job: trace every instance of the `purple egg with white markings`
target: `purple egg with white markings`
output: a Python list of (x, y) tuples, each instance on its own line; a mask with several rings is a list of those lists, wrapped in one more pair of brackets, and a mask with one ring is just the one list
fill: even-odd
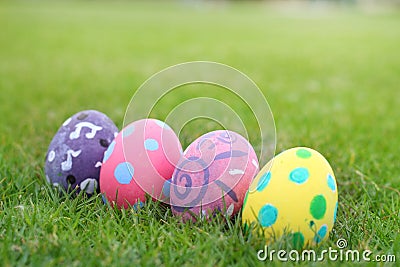
[(112, 120), (102, 113), (94, 110), (86, 110), (75, 114), (64, 122), (53, 138), (49, 146), (46, 156), (45, 169), (45, 173), (47, 181), (54, 186), (62, 188), (66, 190), (77, 189), (77, 192), (84, 191), (90, 196), (99, 192), (99, 183), (100, 169), (105, 151), (118, 133), (118, 129)]

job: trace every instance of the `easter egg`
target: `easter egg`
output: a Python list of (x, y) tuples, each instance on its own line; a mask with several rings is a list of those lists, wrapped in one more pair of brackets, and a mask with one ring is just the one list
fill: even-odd
[(118, 130), (113, 121), (104, 114), (98, 111), (92, 110), (86, 110), (78, 113), (67, 119), (59, 129), (53, 138), (50, 144), (46, 155), (45, 170), (46, 178), (48, 182), (65, 190), (72, 189), (83, 190), (90, 195), (98, 192), (99, 178), (103, 155), (109, 145), (117, 134)]
[(113, 205), (123, 208), (139, 205), (145, 202), (147, 193), (154, 199), (161, 199), (163, 185), (166, 180), (171, 178), (176, 165), (182, 153), (181, 145), (178, 138), (172, 129), (168, 125), (161, 121), (153, 119), (143, 119), (132, 123), (128, 125), (120, 132), (104, 154), (103, 164), (101, 169), (100, 178), (100, 189), (106, 200)]
[(228, 217), (236, 215), (242, 206), (244, 197), (252, 180), (258, 171), (258, 160), (253, 148), (245, 138), (235, 132), (224, 130), (217, 130), (201, 136), (188, 146), (177, 166), (168, 187), (170, 192), (169, 196), (173, 214), (182, 216), (183, 220), (196, 220), (199, 218), (209, 218), (217, 212), (221, 213)]
[(271, 242), (284, 234), (292, 236), (293, 247), (299, 248), (309, 245), (315, 245), (327, 239), (336, 219), (336, 215), (338, 204), (338, 192), (334, 172), (325, 158), (318, 152), (309, 148), (299, 147), (284, 151), (269, 162), (259, 173), (251, 185), (244, 202), (242, 214), (242, 222), (247, 226), (254, 222)]

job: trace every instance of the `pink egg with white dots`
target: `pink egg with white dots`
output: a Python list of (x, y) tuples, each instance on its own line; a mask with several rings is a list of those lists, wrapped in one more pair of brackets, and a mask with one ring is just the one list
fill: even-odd
[(122, 208), (127, 208), (145, 202), (146, 198), (147, 193), (154, 199), (160, 199), (162, 196), (162, 188), (165, 181), (171, 178), (175, 167), (182, 153), (181, 145), (178, 138), (172, 129), (168, 125), (161, 121), (153, 119), (143, 119), (132, 123), (125, 127), (116, 137), (105, 152), (102, 166), (100, 174), (100, 191), (108, 202)]
[(222, 213), (229, 217), (237, 214), (242, 206), (245, 194), (248, 189), (250, 184), (255, 176), (258, 172), (259, 166), (256, 154), (250, 143), (243, 137), (237, 133), (225, 130), (218, 130), (206, 134), (200, 137), (190, 144), (184, 153), (177, 166), (171, 180), (167, 182), (169, 189), (170, 204), (172, 208), (173, 214), (181, 216), (185, 220), (197, 220), (197, 218), (206, 218), (218, 212)]

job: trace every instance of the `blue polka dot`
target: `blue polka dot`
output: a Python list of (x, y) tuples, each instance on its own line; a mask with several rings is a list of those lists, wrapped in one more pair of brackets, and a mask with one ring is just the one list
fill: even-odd
[(338, 207), (338, 202), (336, 202), (334, 213), (334, 224), (336, 221)]
[(264, 174), (263, 174), (258, 182), (257, 187), (257, 191), (261, 191), (264, 190), (267, 185), (268, 185), (271, 178), (271, 174), (272, 173), (268, 172)]
[(168, 130), (171, 129), (166, 123), (158, 120), (155, 120), (156, 124), (163, 128), (168, 129)]
[(152, 151), (156, 151), (159, 147), (159, 146), (158, 142), (154, 139), (146, 139), (144, 142), (144, 146), (146, 150)]
[(135, 211), (139, 211), (137, 210), (144, 207), (144, 203), (139, 200), (138, 202), (137, 202), (132, 206)]
[(170, 191), (171, 183), (172, 179), (170, 179), (166, 181), (165, 180), (162, 191), (165, 197), (166, 196), (168, 199), (170, 196)]
[(104, 154), (103, 161), (104, 164), (109, 158), (112, 154), (114, 150), (116, 144), (115, 140), (113, 141), (112, 142), (107, 149)]
[(289, 175), (289, 179), (293, 182), (297, 183), (298, 184), (302, 184), (305, 182), (306, 182), (309, 177), (309, 173), (307, 169), (302, 167), (301, 167), (294, 169)]
[(327, 179), (327, 183), (329, 188), (333, 191), (337, 190), (336, 189), (335, 181), (332, 175), (330, 174), (328, 174)]
[(133, 177), (134, 173), (134, 169), (132, 165), (128, 162), (124, 162), (119, 164), (118, 164), (114, 171), (114, 175), (117, 180), (120, 184), (129, 184), (131, 181)]
[(317, 244), (321, 242), (324, 238), (326, 235), (328, 231), (327, 225), (325, 224), (321, 226), (314, 238), (314, 240)]
[(128, 126), (123, 130), (122, 135), (123, 139), (124, 138), (130, 135), (134, 132), (135, 128), (135, 124), (134, 126), (133, 124)]
[(259, 211), (258, 218), (262, 227), (267, 227), (271, 226), (276, 222), (278, 214), (278, 211), (273, 205), (269, 204), (265, 204)]
[(108, 202), (104, 194), (101, 194), (101, 199), (102, 197), (103, 204), (108, 205)]

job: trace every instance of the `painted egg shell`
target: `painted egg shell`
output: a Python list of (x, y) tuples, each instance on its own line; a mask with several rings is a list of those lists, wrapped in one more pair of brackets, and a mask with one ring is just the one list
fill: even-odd
[(224, 130), (218, 130), (206, 134), (200, 137), (188, 146), (173, 175), (172, 180), (169, 186), (170, 190), (170, 201), (173, 213), (182, 216), (183, 220), (196, 220), (196, 217), (207, 218), (215, 212), (220, 212), (225, 215), (230, 216), (235, 215), (241, 208), (245, 194), (252, 180), (258, 172), (258, 160), (253, 148), (245, 138), (235, 132)]
[(273, 237), (278, 238), (283, 234), (288, 234), (292, 236), (293, 247), (299, 248), (319, 243), (328, 237), (336, 219), (338, 200), (338, 194), (335, 176), (327, 160), (318, 152), (309, 148), (300, 147), (287, 150), (278, 155), (263, 168), (254, 180), (245, 198), (242, 215), (242, 220), (245, 226), (254, 222), (263, 229), (266, 237), (273, 241)]
[(86, 110), (76, 114), (66, 120), (52, 139), (47, 152), (45, 166), (45, 172), (47, 181), (55, 186), (59, 186), (67, 190), (68, 188), (77, 189), (78, 193), (82, 188), (88, 195), (98, 192), (100, 169), (103, 155), (109, 145), (117, 134), (118, 130), (113, 121), (104, 114), (94, 110)]
[(173, 173), (175, 167), (182, 153), (181, 145), (178, 138), (172, 129), (168, 125), (161, 121), (153, 119), (144, 119), (132, 123), (125, 127), (118, 135), (105, 152), (100, 177), (100, 188), (107, 201), (120, 207), (127, 208), (144, 202), (146, 193), (156, 199), (160, 199), (163, 185), (166, 179), (170, 179)]

